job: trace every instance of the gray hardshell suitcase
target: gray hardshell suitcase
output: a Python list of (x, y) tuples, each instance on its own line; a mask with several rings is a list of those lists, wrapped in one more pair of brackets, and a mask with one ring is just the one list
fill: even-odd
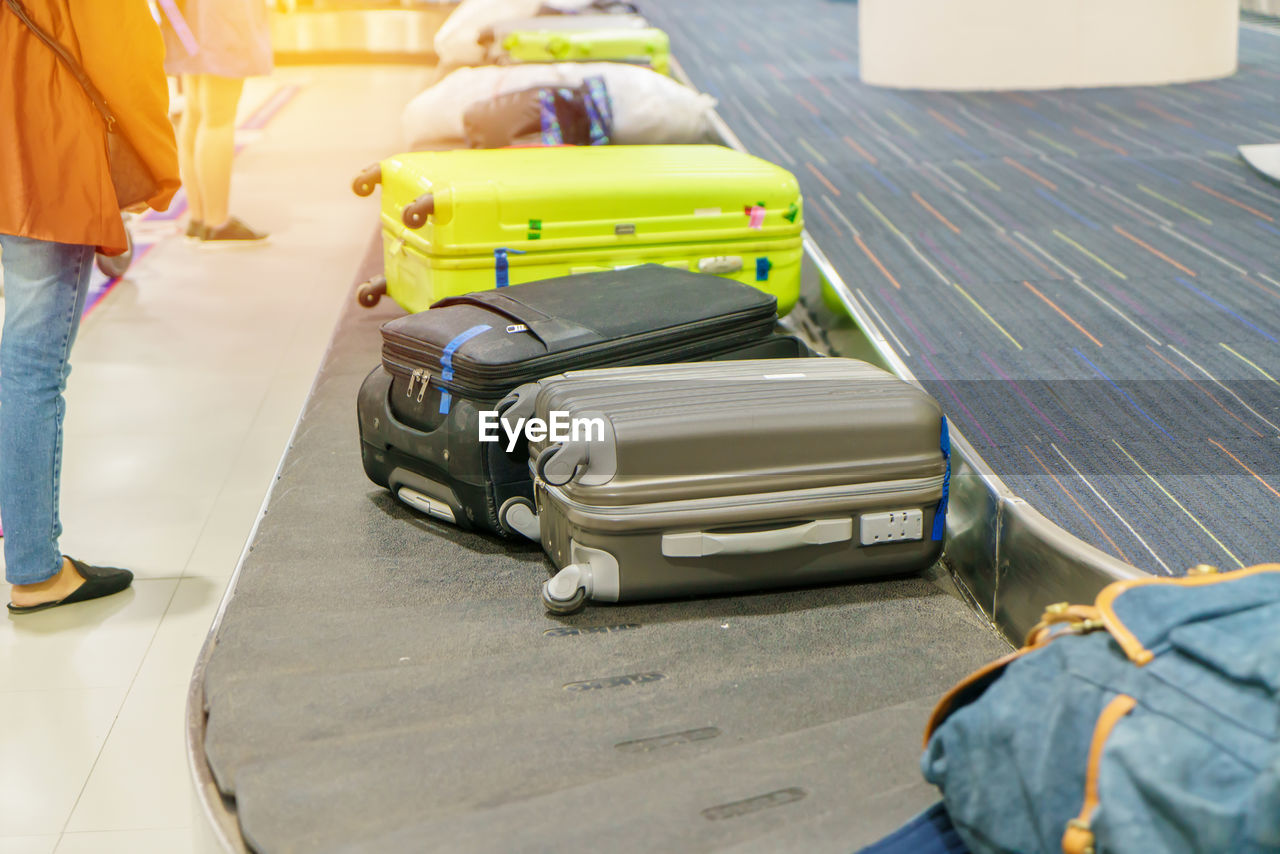
[(782, 362), (757, 360), (576, 371), (548, 378), (514, 392), (503, 419), (533, 415), (560, 430), (541, 439), (529, 434), (541, 542), (559, 572), (543, 586), (544, 604), (554, 613), (571, 613), (588, 598), (606, 601), (639, 600), (831, 582), (924, 570), (942, 551), (950, 462), (946, 423), (939, 404), (922, 390), (862, 361), (813, 357)]

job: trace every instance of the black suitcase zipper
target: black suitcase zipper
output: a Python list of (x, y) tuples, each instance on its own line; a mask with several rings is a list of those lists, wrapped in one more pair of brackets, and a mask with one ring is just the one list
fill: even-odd
[(535, 358), (509, 368), (486, 382), (487, 377), (459, 376), (461, 366), (455, 366), (454, 379), (445, 382), (439, 377), (439, 357), (423, 365), (419, 351), (405, 352), (406, 348), (384, 346), (382, 362), (387, 371), (396, 377), (409, 379), (412, 385), (405, 393), (412, 395), (416, 386), (418, 396), (425, 396), (426, 383), (433, 384), (454, 394), (476, 400), (498, 400), (519, 385), (571, 370), (602, 365), (601, 354), (609, 354), (609, 366), (639, 365), (653, 358), (663, 362), (693, 361), (723, 354), (766, 339), (773, 328), (773, 318), (767, 322), (734, 334), (681, 342), (681, 347), (663, 346), (669, 337), (666, 330), (625, 339), (628, 347), (622, 348), (614, 341)]
[[(745, 328), (739, 318), (699, 329), (695, 324), (645, 333), (556, 353), (545, 354), (519, 363), (493, 366), (481, 371), (477, 365), (460, 360), (454, 363), (454, 379), (447, 383), (439, 379), (440, 351), (422, 347), (419, 341), (407, 339), (417, 346), (407, 345), (403, 336), (384, 333), (383, 364), (392, 375), (404, 377), (426, 374), (432, 377), (432, 382), (454, 393), (477, 398), (501, 397), (517, 385), (585, 366), (643, 364), (644, 360), (661, 356), (661, 361), (691, 361), (703, 356), (719, 354), (767, 338), (774, 326), (773, 313)], [(687, 337), (690, 330), (703, 333), (693, 340)], [(734, 330), (733, 334), (723, 334), (726, 326)]]
[[(656, 330), (650, 330), (624, 337), (605, 340), (598, 343), (543, 355), (535, 358), (570, 357), (583, 352), (593, 352), (597, 349), (617, 348), (623, 351), (632, 346), (647, 346), (649, 341), (669, 339), (674, 342), (703, 339), (742, 329), (757, 329), (765, 326), (772, 327), (777, 317), (772, 310), (767, 313), (753, 310)], [(438, 364), (443, 348), (438, 345), (394, 331), (383, 329), (384, 349), (394, 349), (409, 360), (427, 364)], [(459, 356), (454, 369), (478, 375), (490, 374), (504, 376), (519, 366), (510, 363), (486, 365), (476, 363), (464, 356)]]

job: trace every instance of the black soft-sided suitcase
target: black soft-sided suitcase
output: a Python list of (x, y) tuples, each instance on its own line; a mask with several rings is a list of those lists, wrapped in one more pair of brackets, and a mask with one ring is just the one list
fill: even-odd
[(519, 385), (574, 369), (717, 359), (792, 358), (811, 355), (803, 343), (791, 337), (774, 335), (776, 298), (733, 280), (654, 265), (551, 279), (444, 299), (427, 311), (390, 321), (383, 328), (383, 363), (366, 378), (359, 395), (358, 412), (364, 468), (369, 478), (423, 513), (466, 527), (536, 536), (527, 448), (522, 439), (510, 451), (499, 427), (497, 442), (480, 442), (481, 417)]

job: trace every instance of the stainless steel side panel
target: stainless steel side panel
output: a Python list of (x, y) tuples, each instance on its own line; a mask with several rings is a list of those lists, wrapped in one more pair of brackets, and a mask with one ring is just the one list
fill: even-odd
[[(943, 559), (961, 589), (1007, 638), (1017, 644), (1038, 620), (1045, 606), (1059, 601), (1090, 602), (1103, 586), (1113, 581), (1146, 576), (1141, 570), (1116, 560), (1058, 527), (1013, 493), (955, 428), (950, 430), (952, 449), (952, 482), (947, 524), (947, 544)], [(822, 252), (806, 234), (806, 256), (814, 263), (808, 275), (822, 277), (838, 296), (885, 368), (910, 382), (918, 382)], [(815, 293), (819, 283), (811, 282), (806, 285)]]

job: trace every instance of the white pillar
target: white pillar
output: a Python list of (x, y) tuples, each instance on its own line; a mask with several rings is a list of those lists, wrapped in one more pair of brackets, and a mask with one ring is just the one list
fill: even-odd
[(1239, 0), (859, 0), (860, 68), (865, 83), (887, 87), (956, 90), (999, 90), (1165, 84), (1225, 77), (1235, 72), (1237, 64)]

